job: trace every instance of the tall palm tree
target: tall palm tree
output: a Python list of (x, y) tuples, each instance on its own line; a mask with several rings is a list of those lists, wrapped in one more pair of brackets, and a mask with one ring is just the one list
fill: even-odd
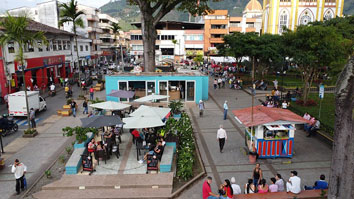
[(84, 24), (82, 18), (80, 18), (80, 15), (84, 15), (85, 14), (83, 11), (79, 11), (78, 8), (77, 1), (73, 0), (72, 0), (69, 2), (60, 4), (59, 6), (60, 8), (60, 18), (59, 25), (61, 26), (65, 23), (72, 23), (73, 25), (74, 38), (75, 40), (77, 57), (79, 72), (79, 80), (77, 81), (80, 81), (80, 74), (81, 68), (79, 59), (79, 48), (77, 38), (77, 27), (84, 28)]
[[(119, 36), (119, 31), (121, 28), (118, 23), (113, 22), (110, 28), (112, 31), (114, 35), (114, 39), (117, 47), (118, 46), (118, 42), (119, 43), (117, 39), (118, 34)], [(122, 63), (124, 64), (124, 61), (122, 48), (122, 44), (120, 44), (120, 48), (121, 54)]]
[(0, 21), (0, 27), (4, 29), (4, 33), (0, 35), (0, 45), (5, 46), (9, 42), (13, 42), (18, 45), (18, 50), (15, 57), (15, 60), (18, 64), (18, 66), (22, 66), (21, 68), (22, 72), (24, 87), (26, 103), (27, 115), (27, 119), (28, 129), (30, 128), (29, 124), (30, 124), (29, 110), (26, 85), (25, 76), (24, 66), (25, 62), (24, 51), (25, 46), (30, 45), (37, 45), (39, 40), (45, 45), (47, 44), (47, 40), (42, 31), (37, 32), (29, 31), (27, 28), (29, 23), (29, 19), (25, 16), (20, 16), (16, 17), (12, 16), (7, 12), (7, 17)]

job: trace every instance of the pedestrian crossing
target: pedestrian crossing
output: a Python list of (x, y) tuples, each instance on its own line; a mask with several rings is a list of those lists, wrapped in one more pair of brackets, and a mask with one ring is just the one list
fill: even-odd
[[(26, 126), (27, 124), (27, 119), (26, 118), (22, 118), (20, 119), (16, 119), (15, 122), (18, 126)], [(37, 124), (41, 119), (42, 118), (37, 118), (35, 120)]]

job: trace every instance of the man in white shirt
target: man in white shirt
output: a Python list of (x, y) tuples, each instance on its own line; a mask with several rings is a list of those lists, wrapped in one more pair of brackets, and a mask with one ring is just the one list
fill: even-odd
[(273, 82), (275, 90), (276, 89), (278, 89), (278, 82), (276, 78)]
[(227, 141), (227, 135), (225, 130), (224, 130), (222, 125), (220, 125), (220, 127), (218, 131), (217, 132), (217, 140), (219, 141), (220, 153), (224, 152), (223, 151), (223, 149), (226, 139)]
[(239, 185), (237, 184), (236, 183), (235, 177), (232, 177), (231, 180), (231, 186), (233, 190), (233, 195), (236, 195), (241, 194), (241, 189)]
[[(15, 177), (16, 181), (16, 190), (18, 196), (21, 193), (19, 192), (24, 190), (24, 176), (27, 170), (27, 167), (22, 163), (20, 163), (18, 159), (16, 159), (13, 166), (12, 165), (12, 170), (11, 170)], [(21, 190), (20, 189), (21, 186)]]
[(287, 192), (291, 192), (295, 194), (297, 194), (301, 192), (301, 180), (297, 175), (297, 171), (291, 171), (291, 178), (290, 176), (288, 183), (287, 181), (286, 186)]

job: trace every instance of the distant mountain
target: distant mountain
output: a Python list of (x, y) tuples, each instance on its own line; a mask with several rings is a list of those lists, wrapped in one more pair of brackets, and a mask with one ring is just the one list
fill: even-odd
[[(128, 5), (127, 0), (111, 0), (110, 2), (104, 5), (100, 8), (102, 12), (121, 19), (123, 28), (128, 29), (133, 28), (130, 26), (130, 22), (140, 21), (140, 11), (137, 6)], [(214, 2), (210, 1), (209, 4), (212, 9), (219, 9), (228, 10), (230, 16), (241, 16), (244, 8), (250, 0), (224, 0), (219, 2)], [(174, 10), (164, 17), (164, 20), (188, 21), (189, 17), (188, 13), (187, 13)], [(347, 15), (354, 15), (354, 0), (345, 0), (344, 8), (343, 12)], [(263, 0), (257, 0), (262, 4), (263, 4)]]

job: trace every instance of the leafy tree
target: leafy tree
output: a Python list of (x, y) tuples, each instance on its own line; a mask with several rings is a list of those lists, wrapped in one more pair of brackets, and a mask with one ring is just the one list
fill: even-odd
[[(0, 21), (0, 26), (6, 31), (0, 35), (0, 45), (3, 46), (7, 44), (8, 42), (12, 42), (17, 43), (19, 48), (14, 61), (18, 62), (19, 66), (24, 66), (25, 62), (24, 51), (25, 46), (30, 45), (34, 46), (38, 44), (38, 41), (42, 41), (43, 44), (47, 44), (47, 40), (43, 32), (39, 31), (37, 32), (29, 31), (28, 28), (29, 20), (26, 16), (22, 16), (14, 17), (7, 13), (7, 17)], [(27, 118), (28, 130), (30, 127), (29, 109), (28, 102), (27, 93), (24, 68), (22, 67), (22, 74), (23, 78), (25, 95), (27, 112)]]
[(203, 56), (202, 55), (198, 55), (194, 57), (193, 60), (195, 63), (196, 61), (197, 66), (200, 66), (200, 63), (204, 61)]
[[(208, 0), (129, 0), (132, 5), (138, 5), (141, 13), (142, 31), (143, 42), (144, 48), (144, 67), (146, 71), (153, 72), (155, 65), (155, 44), (157, 36), (156, 30), (156, 26), (161, 19), (168, 13), (172, 10), (176, 8), (181, 11), (187, 11), (193, 15), (198, 14), (207, 14), (207, 12), (211, 10), (208, 5)], [(219, 0), (212, 0), (215, 1), (221, 1)]]
[(303, 96), (304, 103), (308, 98), (309, 90), (314, 80), (319, 74), (322, 69), (329, 66), (335, 66), (335, 62), (339, 60), (346, 60), (348, 57), (348, 47), (349, 40), (343, 38), (342, 35), (336, 32), (336, 28), (328, 26), (299, 26), (295, 32), (287, 31), (289, 32), (284, 33), (284, 43), (286, 47), (286, 53), (289, 57), (297, 66), (303, 76), (304, 83)]
[(337, 81), (335, 93), (335, 105), (336, 103), (335, 118), (333, 151), (332, 158), (329, 185), (328, 198), (333, 199), (348, 199), (353, 198), (354, 192), (353, 170), (354, 160), (354, 131), (353, 126), (354, 122), (353, 118), (354, 100), (354, 56), (348, 62), (341, 73)]
[(59, 6), (60, 8), (60, 18), (59, 25), (61, 26), (65, 23), (72, 23), (73, 25), (74, 38), (75, 40), (77, 57), (79, 72), (79, 82), (80, 80), (80, 72), (81, 70), (79, 52), (79, 48), (77, 38), (77, 27), (79, 27), (84, 28), (84, 24), (82, 18), (80, 18), (81, 15), (85, 15), (83, 11), (79, 11), (78, 8), (77, 1), (73, 0), (72, 0), (69, 2), (60, 4)]
[[(118, 46), (118, 42), (119, 43), (117, 39), (118, 34), (119, 36), (119, 31), (121, 28), (118, 23), (113, 22), (110, 28), (112, 31), (114, 35), (114, 39), (117, 47)], [(121, 55), (122, 63), (124, 63), (123, 53), (122, 48), (122, 43), (120, 46)], [(116, 54), (116, 60), (118, 59)]]

